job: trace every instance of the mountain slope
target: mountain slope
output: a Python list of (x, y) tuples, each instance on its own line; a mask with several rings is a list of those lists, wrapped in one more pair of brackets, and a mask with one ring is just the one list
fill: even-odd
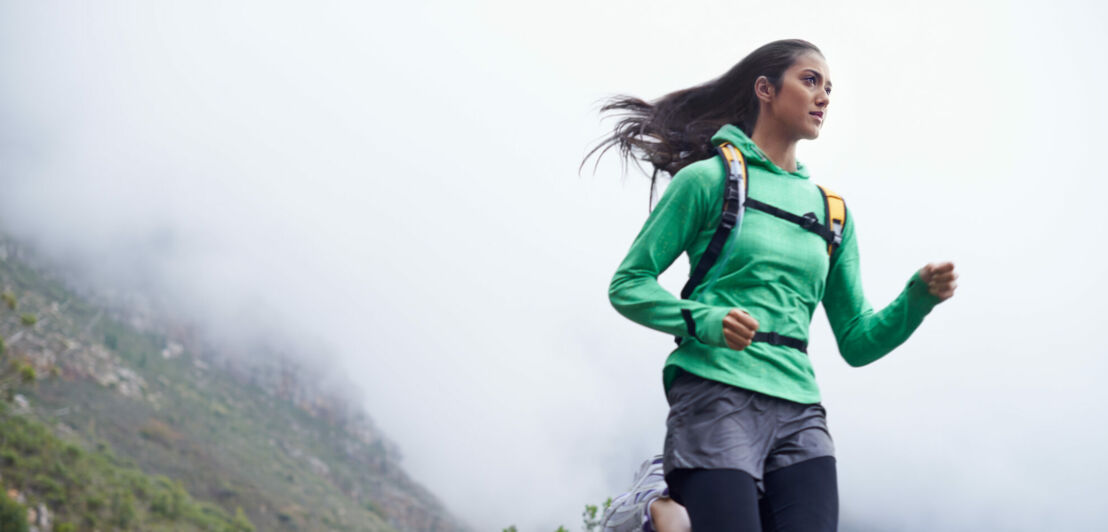
[(0, 312), (0, 335), (8, 346), (4, 358), (35, 367), (37, 380), (19, 391), (28, 401), (27, 415), (91, 449), (99, 442), (147, 473), (179, 481), (198, 500), (209, 501), (232, 515), (239, 507), (260, 530), (466, 530), (429, 492), (410, 479), (399, 465), (399, 452), (359, 409), (308, 377), (310, 370), (272, 348), (258, 347), (244, 357), (207, 340), (203, 332), (168, 315), (151, 312), (142, 305), (125, 304), (84, 291), (80, 294), (36, 262), (26, 247), (0, 236), (0, 285), (17, 306)]

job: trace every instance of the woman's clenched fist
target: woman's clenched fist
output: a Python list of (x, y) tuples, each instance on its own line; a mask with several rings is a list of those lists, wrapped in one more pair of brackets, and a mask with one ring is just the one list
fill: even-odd
[(731, 349), (740, 350), (744, 349), (750, 345), (760, 324), (751, 316), (744, 311), (737, 309), (733, 309), (723, 318), (723, 331), (726, 343)]
[(920, 279), (927, 284), (929, 292), (940, 299), (940, 302), (952, 297), (957, 286), (956, 282), (958, 275), (954, 270), (954, 266), (952, 262), (943, 262), (939, 263), (930, 263), (925, 266), (919, 271)]

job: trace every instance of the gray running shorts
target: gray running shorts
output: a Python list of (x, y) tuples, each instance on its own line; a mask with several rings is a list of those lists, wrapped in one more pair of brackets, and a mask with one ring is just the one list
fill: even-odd
[(671, 385), (667, 398), (670, 405), (664, 449), (664, 475), (681, 468), (736, 469), (749, 473), (756, 481), (759, 492), (764, 492), (763, 481), (764, 474), (810, 459), (825, 456), (834, 456), (834, 446), (826, 422), (826, 410), (819, 404), (802, 404), (702, 378), (687, 372), (682, 372)]

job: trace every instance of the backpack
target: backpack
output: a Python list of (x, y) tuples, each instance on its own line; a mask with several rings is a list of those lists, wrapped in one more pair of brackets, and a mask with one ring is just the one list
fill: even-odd
[[(820, 224), (816, 213), (810, 212), (800, 216), (748, 197), (748, 184), (746, 163), (741, 151), (731, 144), (725, 142), (715, 148), (728, 170), (721, 221), (708, 245), (681, 292), (682, 299), (689, 299), (722, 254), (726, 259), (730, 256), (734, 240), (730, 237), (733, 230), (740, 227), (745, 208), (758, 210), (798, 225), (802, 228), (818, 235), (828, 243), (828, 254), (832, 256), (841, 243), (846, 217), (845, 203), (842, 197), (819, 185), (825, 209), (825, 224)], [(805, 341), (771, 332), (757, 331), (753, 340), (792, 347), (806, 353), (807, 345)], [(690, 336), (695, 338), (695, 323), (689, 310), (685, 309), (682, 313)], [(721, 272), (717, 271), (705, 285), (704, 290), (712, 287)], [(684, 338), (676, 337), (676, 342), (679, 346)]]

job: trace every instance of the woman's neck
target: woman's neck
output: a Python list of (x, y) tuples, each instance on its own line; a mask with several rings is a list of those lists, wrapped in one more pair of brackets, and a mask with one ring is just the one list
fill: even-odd
[(774, 128), (769, 120), (761, 120), (756, 123), (753, 133), (750, 137), (769, 159), (780, 168), (788, 172), (797, 172), (796, 151), (798, 139), (790, 139)]

